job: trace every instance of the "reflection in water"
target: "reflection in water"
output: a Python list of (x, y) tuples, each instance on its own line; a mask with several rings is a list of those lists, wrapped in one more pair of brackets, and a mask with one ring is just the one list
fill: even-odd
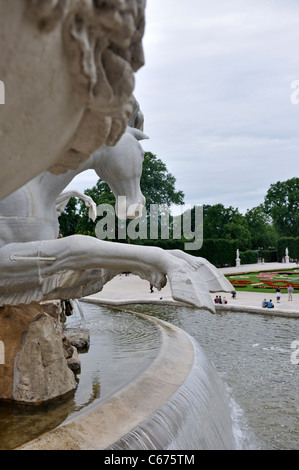
[(23, 407), (4, 404), (0, 408), (0, 449), (12, 449), (50, 429), (54, 428), (66, 420), (80, 413), (96, 400), (100, 402), (130, 382), (146, 368), (154, 358), (159, 344), (159, 338), (157, 330), (152, 324), (141, 319), (137, 316), (89, 304), (83, 304), (84, 318), (77, 308), (74, 315), (67, 318), (67, 328), (84, 328), (90, 330), (90, 346), (88, 352), (79, 355), (81, 363), (81, 373), (77, 375), (78, 388), (70, 396), (52, 403), (36, 407)]

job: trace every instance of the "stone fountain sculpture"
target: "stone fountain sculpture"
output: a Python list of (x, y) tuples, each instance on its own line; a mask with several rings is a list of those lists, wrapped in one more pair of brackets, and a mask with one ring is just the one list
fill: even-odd
[[(145, 201), (140, 188), (140, 179), (142, 171), (143, 151), (138, 141), (146, 137), (143, 132), (128, 126), (126, 131), (114, 147), (102, 146), (77, 170), (71, 170), (61, 175), (54, 175), (48, 172), (43, 172), (21, 188), (0, 202), (0, 305), (16, 305), (60, 298), (80, 298), (101, 290), (104, 284), (117, 274), (128, 270), (146, 279), (159, 289), (165, 286), (167, 277), (170, 282), (173, 298), (200, 308), (206, 308), (214, 312), (214, 307), (209, 291), (227, 290), (230, 285), (214, 266), (204, 259), (191, 256), (179, 251), (168, 251), (157, 248), (107, 242), (92, 237), (76, 235), (65, 238), (58, 238), (59, 229), (57, 209), (75, 193), (62, 191), (79, 172), (92, 168), (108, 183), (116, 198), (126, 196), (126, 218), (132, 218), (141, 213), (141, 208)], [(85, 195), (79, 195), (89, 205), (94, 208), (92, 200)], [(115, 211), (123, 213), (124, 208), (117, 207)]]
[[(146, 137), (140, 129), (140, 110), (131, 96), (134, 84), (133, 73), (143, 63), (141, 41), (144, 23), (144, 1), (112, 0), (107, 2), (83, 0), (14, 0), (0, 3), (0, 23), (6, 17), (2, 37), (10, 38), (15, 47), (9, 67), (0, 68), (0, 77), (6, 85), (6, 104), (0, 120), (0, 129), (3, 140), (0, 193), (0, 329), (5, 347), (5, 364), (0, 366), (0, 398), (29, 402), (45, 401), (75, 389), (75, 379), (66, 365), (60, 337), (52, 345), (49, 339), (49, 330), (55, 338), (55, 323), (44, 313), (41, 302), (54, 299), (79, 298), (101, 290), (104, 284), (120, 272), (128, 270), (146, 279), (159, 289), (169, 280), (174, 299), (215, 312), (209, 291), (232, 291), (231, 286), (215, 267), (202, 258), (196, 258), (179, 251), (165, 251), (158, 248), (118, 244), (78, 235), (58, 239), (58, 212), (72, 194), (62, 192), (74, 175), (88, 168), (94, 168), (101, 177), (107, 181), (116, 196), (127, 195), (128, 211), (133, 202), (134, 214), (127, 213), (128, 218), (135, 215), (135, 209), (144, 203), (140, 187), (143, 151), (138, 141)], [(93, 202), (84, 195), (79, 196), (94, 210)], [(24, 95), (18, 99), (18, 84)], [(0, 56), (0, 67), (6, 62)], [(33, 361), (35, 365), (34, 370), (28, 366)], [(9, 337), (11, 347), (6, 346)]]
[[(115, 145), (124, 132), (132, 109), (132, 93), (134, 86), (134, 74), (144, 63), (142, 44), (144, 22), (145, 0), (93, 0), (16, 0), (9, 2), (0, 0), (0, 79), (5, 87), (5, 105), (0, 106), (0, 137), (1, 141), (0, 200), (5, 198), (45, 171), (58, 175), (80, 167), (100, 145)], [(43, 401), (63, 394), (75, 388), (76, 384), (73, 374), (66, 365), (60, 339), (54, 343), (48, 340), (56, 327), (38, 302), (25, 305), (5, 306), (0, 307), (1, 337), (0, 398), (29, 402)], [(11, 278), (18, 282), (18, 266)], [(33, 360), (35, 364), (35, 372), (27, 367)], [(23, 278), (23, 286), (26, 290), (27, 281), (31, 280)], [(0, 293), (1, 305), (5, 304)]]
[(142, 44), (144, 25), (145, 0), (26, 0), (0, 1), (0, 80), (4, 83), (6, 99), (0, 110), (1, 162), (0, 183), (0, 199), (8, 195), (45, 170), (58, 174), (77, 168), (102, 144), (114, 145), (124, 132), (132, 109), (130, 100), (134, 85), (134, 74), (144, 63)]

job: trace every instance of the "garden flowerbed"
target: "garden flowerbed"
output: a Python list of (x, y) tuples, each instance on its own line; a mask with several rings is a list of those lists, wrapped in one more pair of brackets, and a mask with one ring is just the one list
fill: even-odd
[(287, 288), (290, 284), (294, 289), (294, 293), (299, 292), (299, 269), (297, 268), (293, 270), (277, 270), (269, 272), (254, 272), (226, 275), (226, 278), (229, 280), (236, 290), (245, 290), (253, 292), (257, 290), (266, 290), (270, 292), (275, 292), (278, 287), (283, 292), (287, 292)]

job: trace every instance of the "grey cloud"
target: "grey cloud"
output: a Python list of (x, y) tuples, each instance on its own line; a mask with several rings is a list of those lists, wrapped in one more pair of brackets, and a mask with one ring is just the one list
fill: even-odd
[(299, 105), (292, 105), (290, 100), (292, 80), (299, 79), (299, 58), (297, 45), (299, 38), (299, 2), (292, 0), (205, 0), (150, 0), (147, 4), (147, 22), (144, 42), (146, 65), (137, 73), (135, 94), (142, 108), (145, 118), (145, 131), (151, 139), (143, 143), (143, 147), (160, 157), (177, 179), (177, 188), (184, 190), (186, 202), (197, 201), (208, 204), (219, 202), (246, 210), (263, 202), (264, 196), (271, 183), (298, 176), (298, 131)]

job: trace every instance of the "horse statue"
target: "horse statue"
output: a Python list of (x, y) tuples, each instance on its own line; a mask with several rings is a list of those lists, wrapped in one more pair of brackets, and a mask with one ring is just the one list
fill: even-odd
[(1, 162), (0, 181), (0, 200), (8, 196), (38, 175), (47, 170), (57, 175), (81, 166), (97, 148), (104, 144), (115, 145), (124, 132), (132, 110), (131, 99), (135, 84), (134, 74), (145, 63), (142, 42), (145, 25), (145, 0), (93, 0), (15, 0), (0, 2), (0, 28), (1, 34), (0, 63), (0, 78), (5, 86), (6, 103), (0, 107)]
[[(127, 218), (131, 218), (133, 214), (129, 212), (141, 208), (145, 201), (140, 188), (140, 181), (144, 152), (138, 141), (147, 137), (143, 132), (135, 128), (127, 127), (127, 130), (115, 147), (101, 146), (78, 170), (70, 170), (63, 174), (55, 175), (47, 171), (43, 172), (21, 188), (0, 202), (0, 246), (13, 242), (24, 242), (40, 240), (56, 239), (59, 234), (59, 226), (58, 217), (63, 210), (68, 201), (72, 196), (81, 198), (89, 208), (89, 215), (94, 221), (96, 217), (96, 205), (90, 197), (77, 191), (63, 191), (76, 175), (88, 169), (94, 169), (101, 179), (108, 180), (116, 199), (123, 195), (126, 196), (126, 208), (116, 208), (117, 213), (125, 210)], [(126, 177), (130, 180), (126, 187)], [(128, 157), (122, 158), (128, 153)]]
[[(145, 201), (140, 188), (144, 150), (138, 141), (148, 137), (139, 129), (128, 126), (125, 133), (114, 147), (102, 146), (77, 170), (70, 170), (63, 174), (55, 175), (46, 171), (0, 202), (0, 306), (69, 298), (76, 299), (100, 291), (106, 283), (119, 273), (129, 271), (147, 280), (159, 290), (165, 286), (167, 277), (170, 283), (173, 299), (215, 312), (210, 292), (220, 291), (231, 292), (232, 286), (219, 271), (205, 259), (192, 256), (178, 250), (168, 251), (155, 247), (130, 245), (100, 240), (96, 238), (82, 235), (75, 235), (58, 239), (59, 229), (58, 216), (71, 196), (80, 196), (90, 208), (90, 214), (94, 219), (96, 215), (95, 203), (88, 196), (72, 191), (62, 192), (77, 174), (89, 169), (94, 169), (99, 176), (108, 183), (116, 198), (125, 196), (127, 218), (134, 218), (140, 213)], [(123, 213), (124, 208), (116, 207), (117, 213)]]

